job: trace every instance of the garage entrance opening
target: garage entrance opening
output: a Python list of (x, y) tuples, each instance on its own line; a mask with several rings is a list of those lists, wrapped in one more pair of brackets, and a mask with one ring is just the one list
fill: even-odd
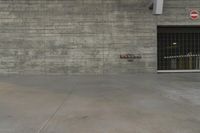
[(199, 71), (200, 73), (200, 27), (174, 27), (158, 26), (158, 52), (157, 50), (158, 56), (158, 72), (186, 72)]

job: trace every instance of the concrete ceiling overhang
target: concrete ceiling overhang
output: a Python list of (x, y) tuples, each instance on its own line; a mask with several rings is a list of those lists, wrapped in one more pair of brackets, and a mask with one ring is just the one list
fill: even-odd
[(152, 0), (151, 5), (150, 3), (149, 9), (152, 9), (153, 10), (153, 14), (155, 14), (159, 15), (163, 13), (164, 0)]

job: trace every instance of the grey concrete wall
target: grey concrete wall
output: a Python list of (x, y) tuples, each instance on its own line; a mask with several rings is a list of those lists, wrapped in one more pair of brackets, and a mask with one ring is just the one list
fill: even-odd
[[(0, 0), (0, 73), (13, 74), (108, 74), (144, 72), (156, 72), (157, 66), (156, 47), (156, 29), (157, 25), (200, 25), (200, 20), (195, 21), (191, 21), (188, 16), (189, 8), (200, 9), (200, 0), (165, 0), (164, 10), (164, 14), (160, 16), (153, 16), (152, 11), (148, 10), (149, 0)], [(142, 55), (142, 59), (136, 59), (132, 62), (119, 58), (120, 54), (128, 54), (126, 53)]]

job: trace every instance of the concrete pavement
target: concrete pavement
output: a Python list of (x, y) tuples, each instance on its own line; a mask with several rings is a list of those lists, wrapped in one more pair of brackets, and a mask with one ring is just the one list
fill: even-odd
[(0, 133), (200, 133), (200, 74), (137, 74), (133, 75), (99, 76), (0, 76)]

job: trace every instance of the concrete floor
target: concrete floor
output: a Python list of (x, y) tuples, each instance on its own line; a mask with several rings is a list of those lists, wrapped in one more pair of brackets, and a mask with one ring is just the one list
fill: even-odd
[(200, 74), (136, 74), (138, 75), (110, 76), (45, 76), (0, 76), (0, 133), (200, 133)]

